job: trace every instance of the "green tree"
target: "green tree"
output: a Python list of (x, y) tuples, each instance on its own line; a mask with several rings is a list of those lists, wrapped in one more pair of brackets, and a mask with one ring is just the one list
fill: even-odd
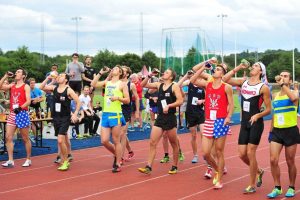
[(148, 51), (144, 53), (142, 57), (142, 61), (143, 65), (146, 65), (148, 67), (153, 67), (151, 68), (155, 67), (158, 68), (159, 64), (159, 59), (152, 51)]
[(140, 72), (143, 66), (142, 59), (136, 54), (131, 53), (127, 53), (122, 56), (121, 55), (120, 63), (121, 65), (125, 65), (131, 68), (134, 73)]

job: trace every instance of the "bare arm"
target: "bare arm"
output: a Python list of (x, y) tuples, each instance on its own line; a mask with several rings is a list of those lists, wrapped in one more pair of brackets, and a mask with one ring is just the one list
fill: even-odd
[(141, 82), (141, 86), (144, 87), (151, 89), (158, 89), (158, 88), (160, 84), (159, 82), (149, 83), (149, 79), (150, 79), (148, 75), (146, 78), (145, 76), (145, 79)]
[(75, 93), (73, 89), (69, 88), (68, 87), (67, 93), (68, 91), (68, 96), (69, 96), (75, 101), (76, 105), (76, 109), (72, 115), (71, 119), (73, 122), (73, 123), (77, 121), (77, 116), (80, 109), (81, 103), (80, 103), (78, 95)]
[(294, 104), (295, 105), (299, 106), (298, 105), (298, 103), (299, 97), (298, 90), (291, 91), (289, 87), (286, 85), (282, 85), (282, 89), (287, 95)]
[(139, 96), (138, 95), (135, 84), (131, 83), (130, 86), (131, 84), (131, 88), (133, 95), (135, 98), (136, 112), (139, 112), (140, 106)]
[(50, 77), (49, 75), (45, 80), (41, 83), (39, 88), (42, 90), (47, 92), (48, 91), (53, 91), (55, 87), (56, 86), (49, 84), (51, 85), (46, 85)]
[(268, 87), (269, 86), (263, 85), (261, 89), (260, 94), (262, 95), (264, 103), (266, 107), (266, 109), (262, 112), (256, 114), (251, 117), (249, 121), (250, 121), (251, 125), (258, 120), (258, 119), (263, 117), (271, 113), (271, 104), (270, 91)]
[(245, 78), (232, 78), (232, 76), (234, 76), (240, 69), (245, 68), (244, 65), (241, 64), (235, 68), (227, 73), (222, 77), (222, 81), (223, 81), (230, 84), (230, 85), (237, 86), (241, 86), (245, 80)]
[(181, 106), (183, 102), (183, 98), (180, 90), (181, 90), (179, 86), (177, 84), (173, 84), (173, 87), (172, 88), (174, 93), (176, 97), (176, 101), (174, 103), (168, 104), (168, 107), (171, 108), (175, 108), (180, 106), (180, 104)]
[(226, 96), (227, 94), (228, 104), (228, 114), (225, 120), (224, 125), (226, 125), (230, 123), (231, 118), (234, 111), (234, 106), (233, 95), (233, 91), (232, 87), (226, 84), (225, 88)]
[(184, 74), (186, 75), (181, 79), (179, 80), (177, 84), (178, 84), (179, 87), (185, 86), (189, 84), (190, 81), (186, 81), (188, 78), (188, 74)]
[(126, 84), (125, 85), (123, 81), (122, 86), (122, 88), (121, 89), (123, 93), (123, 98), (118, 98), (119, 101), (125, 104), (129, 104), (130, 102), (129, 93), (128, 88)]
[(30, 87), (26, 84), (25, 85), (25, 90), (26, 102), (22, 105), (19, 106), (23, 109), (29, 106), (31, 103), (30, 91)]

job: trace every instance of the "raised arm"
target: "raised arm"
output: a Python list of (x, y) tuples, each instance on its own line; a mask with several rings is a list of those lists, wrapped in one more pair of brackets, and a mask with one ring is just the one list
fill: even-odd
[(39, 88), (44, 91), (46, 92), (49, 91), (53, 91), (55, 87), (55, 86), (51, 84), (53, 81), (53, 79), (51, 83), (47, 85), (47, 83), (51, 78), (50, 74), (40, 85)]
[(222, 77), (222, 81), (223, 81), (230, 84), (230, 85), (237, 86), (241, 86), (245, 80), (245, 78), (232, 78), (232, 76), (234, 76), (238, 71), (242, 69), (246, 69), (248, 67), (243, 64), (240, 64), (240, 65), (236, 67), (232, 70), (227, 73)]
[(149, 79), (151, 78), (151, 75), (148, 75), (148, 77), (147, 75), (141, 83), (141, 86), (144, 87), (151, 89), (158, 89), (158, 88), (160, 84), (159, 82), (149, 83)]
[(232, 115), (234, 111), (234, 107), (233, 94), (233, 90), (231, 86), (227, 84), (226, 83), (225, 90), (227, 96), (228, 102), (228, 113), (226, 118), (224, 122), (224, 125), (228, 125), (230, 123)]
[(110, 69), (105, 68), (105, 69), (102, 68), (99, 73), (95, 76), (94, 77), (94, 78), (91, 83), (91, 86), (95, 88), (103, 88), (105, 86), (106, 82), (106, 81), (107, 80), (103, 81), (98, 82), (98, 81), (102, 75), (110, 71), (108, 70)]

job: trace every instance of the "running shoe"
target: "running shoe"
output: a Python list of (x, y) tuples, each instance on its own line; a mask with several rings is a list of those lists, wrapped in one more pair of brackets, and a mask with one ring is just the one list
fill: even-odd
[(27, 167), (31, 166), (32, 163), (30, 159), (26, 159), (26, 160), (22, 166), (23, 167)]
[(84, 136), (80, 134), (78, 135), (77, 135), (76, 139), (80, 139), (78, 140), (84, 139)]
[(7, 168), (13, 168), (14, 166), (14, 161), (9, 160), (5, 162), (2, 164), (2, 167)]
[(124, 163), (124, 159), (122, 158), (121, 158), (120, 163), (121, 167)]
[(57, 164), (61, 162), (61, 157), (59, 156), (58, 155), (54, 161), (54, 163), (58, 163)]
[(198, 155), (194, 155), (194, 156), (191, 162), (194, 163), (198, 163)]
[(285, 195), (285, 197), (294, 197), (295, 195), (295, 190), (294, 189), (289, 187)]
[(244, 189), (243, 193), (246, 194), (251, 194), (256, 192), (256, 191), (255, 187), (249, 186), (245, 189)]
[(215, 191), (216, 190), (221, 189), (223, 188), (223, 184), (221, 182), (217, 182), (214, 186)]
[(215, 175), (213, 179), (213, 185), (216, 185), (218, 181), (218, 172), (215, 172)]
[(223, 175), (227, 174), (228, 172), (227, 168), (225, 166), (223, 170)]
[(145, 174), (150, 174), (152, 170), (152, 168), (150, 166), (146, 165), (146, 166), (142, 168), (138, 168), (138, 171)]
[(178, 170), (177, 166), (172, 166), (168, 173), (171, 174), (176, 174)]
[(259, 187), (262, 185), (262, 179), (264, 172), (263, 168), (262, 170), (261, 168), (260, 171), (257, 177), (257, 181), (256, 186)]
[(127, 158), (126, 157), (125, 161), (130, 161), (134, 156), (134, 152), (132, 150), (130, 153), (129, 151)]
[(64, 161), (62, 165), (59, 167), (58, 168), (59, 171), (67, 171), (69, 169), (70, 163), (68, 161)]
[(267, 197), (271, 199), (275, 198), (280, 195), (282, 194), (282, 188), (280, 191), (279, 189), (275, 187), (272, 191), (272, 192), (267, 195)]
[(116, 173), (121, 172), (121, 166), (117, 165), (113, 167), (112, 172), (112, 173)]
[(185, 158), (183, 153), (181, 151), (179, 154), (179, 161), (184, 161)]
[(160, 159), (160, 163), (165, 163), (169, 162), (170, 159), (169, 156), (164, 156), (164, 157), (161, 161)]
[(207, 179), (211, 179), (212, 177), (212, 175), (213, 171), (211, 167), (207, 167), (207, 169), (204, 175), (205, 178)]
[(68, 154), (68, 157), (67, 158), (69, 162), (73, 161), (73, 157), (72, 154)]

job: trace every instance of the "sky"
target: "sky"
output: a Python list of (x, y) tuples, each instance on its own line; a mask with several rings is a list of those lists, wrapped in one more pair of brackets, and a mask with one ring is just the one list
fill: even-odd
[[(23, 45), (27, 46), (30, 51), (41, 52), (51, 56), (58, 55), (70, 54), (76, 51), (76, 32), (78, 36), (78, 53), (94, 55), (100, 50), (108, 49), (122, 55), (127, 52), (139, 54), (146, 51), (151, 50), (159, 56), (164, 55), (165, 49), (166, 37), (171, 38), (173, 47), (178, 54), (186, 52), (189, 47), (196, 43), (197, 34), (207, 43), (206, 50), (218, 53), (222, 52), (222, 18), (223, 20), (223, 48), (224, 54), (236, 51), (263, 51), (267, 49), (284, 49), (289, 50), (300, 47), (300, 43), (298, 39), (300, 35), (300, 1), (296, 0), (197, 0), (153, 0), (149, 1), (131, 0), (86, 0), (82, 1), (76, 0), (25, 0), (0, 0), (0, 47), (3, 51), (14, 50)], [(143, 27), (143, 48), (141, 48), (141, 23)], [(76, 30), (76, 21), (73, 17), (79, 17), (78, 24), (78, 32)], [(217, 16), (223, 14), (228, 16), (223, 18)], [(42, 42), (45, 46), (42, 52)], [(42, 26), (44, 31), (42, 35)]]

